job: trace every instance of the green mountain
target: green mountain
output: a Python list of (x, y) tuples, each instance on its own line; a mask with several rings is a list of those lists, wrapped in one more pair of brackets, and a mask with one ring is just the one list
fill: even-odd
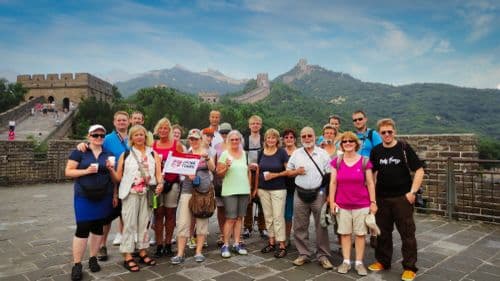
[(218, 71), (209, 69), (208, 71), (199, 73), (190, 71), (181, 66), (177, 65), (169, 69), (156, 70), (145, 73), (135, 78), (122, 82), (117, 82), (116, 85), (125, 98), (137, 92), (139, 89), (151, 87), (169, 87), (177, 89), (184, 92), (196, 94), (200, 92), (216, 92), (220, 94), (224, 94), (240, 90), (245, 86), (246, 80), (237, 80), (226, 76)]
[(357, 109), (362, 109), (367, 113), (370, 120), (370, 126), (374, 127), (377, 119), (385, 117), (390, 117), (396, 120), (400, 133), (450, 133), (473, 132), (500, 140), (500, 123), (496, 121), (500, 110), (500, 90), (467, 88), (444, 84), (430, 83), (422, 83), (399, 86), (394, 86), (385, 84), (364, 82), (354, 78), (348, 74), (330, 71), (316, 65), (307, 65), (306, 60), (301, 60), (295, 67), (288, 72), (274, 79), (275, 83), (283, 83), (302, 93), (307, 98), (317, 100), (317, 106), (314, 111), (323, 110), (325, 105), (328, 109), (327, 112), (319, 122), (325, 123), (328, 115), (337, 114), (344, 118), (343, 129), (351, 128), (351, 112)]

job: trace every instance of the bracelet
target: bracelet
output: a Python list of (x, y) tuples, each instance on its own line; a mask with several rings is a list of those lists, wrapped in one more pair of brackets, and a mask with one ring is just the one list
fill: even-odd
[(375, 204), (376, 204), (376, 201), (370, 201), (370, 203)]

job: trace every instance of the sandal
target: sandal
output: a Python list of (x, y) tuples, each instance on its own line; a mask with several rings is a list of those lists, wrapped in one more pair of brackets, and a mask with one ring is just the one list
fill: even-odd
[(134, 259), (129, 259), (131, 260), (125, 260), (123, 265), (124, 267), (125, 268), (131, 272), (138, 272), (140, 269), (139, 265), (136, 263)]
[(269, 243), (268, 245), (261, 249), (261, 252), (264, 253), (269, 253), (275, 250), (276, 249), (276, 245), (272, 244)]
[(156, 261), (148, 256), (146, 253), (144, 256), (139, 256), (139, 262), (145, 264), (149, 266), (154, 266), (156, 265)]
[(275, 252), (274, 256), (277, 258), (284, 258), (287, 254), (287, 249), (285, 248), (280, 248)]

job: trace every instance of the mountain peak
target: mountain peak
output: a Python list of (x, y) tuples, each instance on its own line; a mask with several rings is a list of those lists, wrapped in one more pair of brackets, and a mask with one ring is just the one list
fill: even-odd
[(179, 64), (177, 64), (171, 69), (176, 69), (185, 71), (189, 71), (190, 70), (185, 67)]

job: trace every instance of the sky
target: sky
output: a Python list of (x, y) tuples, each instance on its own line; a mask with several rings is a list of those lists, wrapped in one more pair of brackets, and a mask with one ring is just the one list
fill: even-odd
[(245, 0), (153, 1), (112, 0), (106, 1), (44, 1), (0, 0), (0, 75), (12, 82), (17, 74), (36, 74), (74, 72), (89, 72), (113, 82), (126, 79), (136, 74), (154, 70), (170, 68), (177, 64), (196, 72), (215, 69), (233, 78), (255, 78), (257, 73), (266, 72), (271, 79), (290, 70), (300, 58), (333, 71), (348, 73), (360, 80), (398, 85), (422, 82), (437, 82), (477, 88), (500, 88), (500, 0), (448, 1), (423, 0), (415, 1), (394, 0), (324, 1)]

